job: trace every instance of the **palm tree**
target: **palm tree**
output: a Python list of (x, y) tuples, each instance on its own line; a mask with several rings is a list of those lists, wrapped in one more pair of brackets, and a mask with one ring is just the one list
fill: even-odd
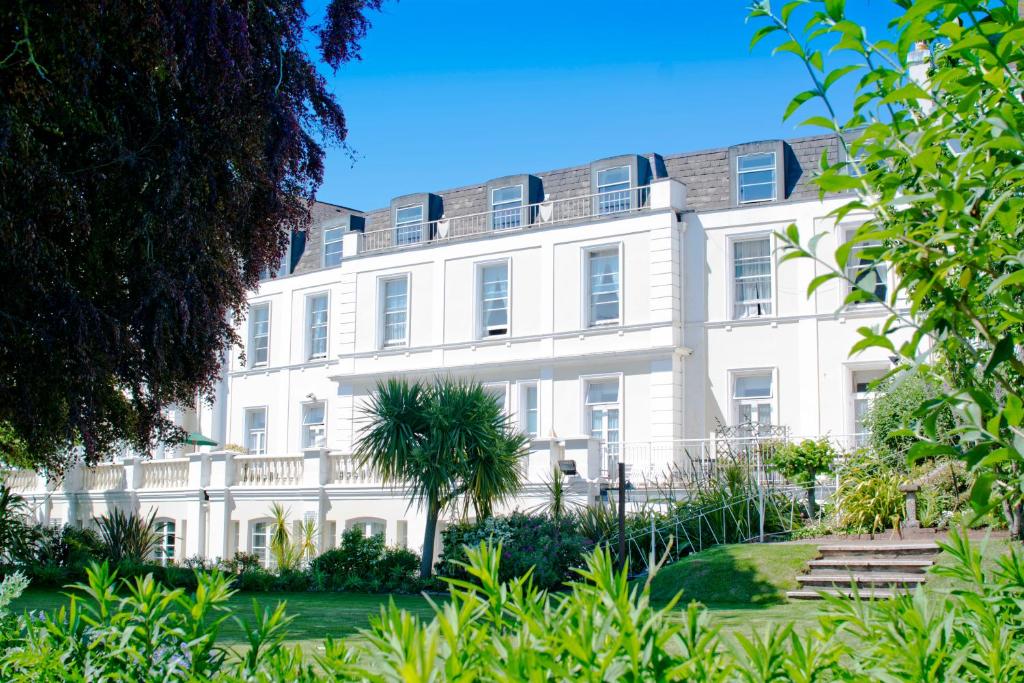
[(465, 513), (471, 503), (479, 518), (490, 516), (494, 505), (512, 495), (522, 484), (522, 474), (518, 465), (528, 439), (514, 431), (499, 405), (478, 383), (442, 379), (429, 386), (393, 379), (378, 384), (363, 412), (370, 422), (361, 433), (354, 452), (358, 460), (372, 469), (386, 485), (407, 487), (411, 495), (410, 504), (419, 503), (425, 506), (427, 513), (420, 577), (429, 578), (437, 523), (440, 513), (461, 496), (465, 496)]

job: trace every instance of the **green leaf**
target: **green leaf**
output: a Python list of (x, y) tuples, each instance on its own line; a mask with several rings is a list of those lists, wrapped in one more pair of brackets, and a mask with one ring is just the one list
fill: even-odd
[(796, 110), (806, 102), (819, 95), (816, 90), (808, 90), (800, 93), (791, 100), (783, 115), (783, 121), (788, 120)]
[(838, 68), (828, 73), (823, 84), (823, 89), (826, 91), (836, 82), (845, 75), (858, 70), (862, 68), (862, 65), (854, 64)]
[(972, 505), (976, 511), (987, 510), (991, 504), (992, 492), (992, 486), (996, 478), (995, 474), (988, 472), (982, 472), (977, 475), (974, 485), (971, 491), (971, 497)]
[(959, 455), (956, 449), (946, 444), (926, 441), (920, 441), (913, 444), (907, 452), (906, 460), (909, 465), (913, 465), (923, 459), (933, 457), (940, 455), (948, 455), (955, 456)]
[(749, 47), (751, 50), (762, 40), (769, 35), (782, 29), (777, 25), (770, 25), (764, 26), (757, 30), (751, 40)]
[(838, 273), (830, 272), (817, 276), (811, 280), (807, 288), (807, 296), (809, 297), (823, 284), (838, 277)]
[(1014, 349), (1014, 343), (1012, 338), (1008, 334), (998, 341), (992, 352), (984, 369), (984, 375), (986, 378), (991, 377), (999, 365), (1013, 357)]
[(825, 0), (825, 10), (829, 17), (834, 21), (838, 22), (844, 20), (845, 8), (845, 0)]

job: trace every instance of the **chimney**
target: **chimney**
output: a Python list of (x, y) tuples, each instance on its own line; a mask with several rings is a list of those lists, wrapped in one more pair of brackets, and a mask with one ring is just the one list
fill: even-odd
[[(930, 83), (927, 73), (930, 63), (931, 54), (926, 42), (919, 41), (908, 55), (908, 76), (910, 80), (918, 85), (926, 92), (930, 92)], [(929, 114), (934, 106), (932, 100), (928, 99), (919, 99), (919, 105), (924, 113)], [(1018, 1), (1024, 4), (1024, 0)]]

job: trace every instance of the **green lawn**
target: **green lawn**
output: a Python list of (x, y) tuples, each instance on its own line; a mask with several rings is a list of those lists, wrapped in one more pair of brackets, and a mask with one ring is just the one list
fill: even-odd
[[(655, 602), (667, 600), (681, 589), (683, 597), (679, 604), (680, 611), (693, 599), (706, 605), (714, 624), (719, 625), (727, 637), (736, 632), (749, 633), (753, 628), (759, 631), (769, 624), (793, 622), (798, 630), (814, 627), (824, 604), (816, 601), (786, 602), (783, 593), (797, 585), (794, 578), (817, 552), (816, 545), (803, 543), (780, 543), (763, 545), (740, 545), (715, 547), (662, 569), (652, 582)], [(253, 599), (262, 606), (274, 606), (279, 601), (286, 601), (294, 621), (290, 624), (291, 641), (300, 644), (307, 653), (315, 653), (327, 636), (342, 638), (357, 636), (359, 629), (367, 627), (370, 619), (388, 600), (390, 596), (340, 593), (249, 593), (234, 596), (229, 604), (235, 616), (251, 620)], [(66, 603), (68, 599), (59, 591), (29, 591), (13, 604), (15, 610), (53, 610)], [(433, 609), (423, 596), (392, 596), (398, 606), (422, 617), (430, 618)], [(232, 621), (222, 631), (222, 642), (228, 646), (240, 644), (243, 638), (241, 629)], [(986, 564), (1005, 551), (1008, 541), (991, 541), (985, 549)], [(927, 590), (946, 591), (955, 587), (948, 578), (932, 577)]]

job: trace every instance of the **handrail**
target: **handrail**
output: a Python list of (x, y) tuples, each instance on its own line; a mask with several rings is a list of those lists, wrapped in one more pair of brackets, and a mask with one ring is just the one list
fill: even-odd
[(616, 217), (648, 209), (650, 202), (650, 185), (627, 189), (576, 196), (524, 205), (520, 207), (506, 208), (399, 226), (392, 226), (359, 234), (359, 253), (370, 252), (386, 249), (402, 249), (466, 238), (489, 233), (505, 233), (596, 217)]

